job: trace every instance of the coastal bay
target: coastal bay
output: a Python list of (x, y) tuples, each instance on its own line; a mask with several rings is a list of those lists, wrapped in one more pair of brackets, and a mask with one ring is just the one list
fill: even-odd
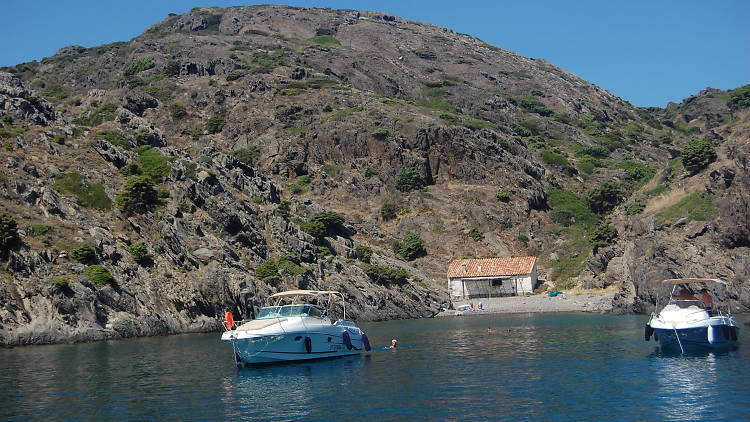
[[(741, 346), (737, 351), (683, 356), (663, 353), (641, 336), (645, 317), (573, 313), (485, 314), (470, 318), (442, 318), (395, 321), (360, 324), (372, 340), (374, 351), (355, 357), (284, 365), (235, 368), (229, 346), (220, 343), (217, 333), (181, 335), (79, 344), (0, 349), (0, 420), (18, 421), (42, 418), (46, 420), (291, 420), (490, 420), (739, 420), (744, 418), (750, 387), (750, 350)], [(395, 352), (384, 348), (395, 337), (401, 345)], [(739, 315), (741, 323), (750, 322), (750, 315)]]

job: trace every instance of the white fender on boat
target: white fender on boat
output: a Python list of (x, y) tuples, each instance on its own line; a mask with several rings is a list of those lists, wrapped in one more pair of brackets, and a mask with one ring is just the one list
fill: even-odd
[(708, 325), (707, 330), (707, 339), (709, 343), (710, 344), (711, 344), (715, 343), (716, 339), (716, 335), (715, 328), (713, 325)]

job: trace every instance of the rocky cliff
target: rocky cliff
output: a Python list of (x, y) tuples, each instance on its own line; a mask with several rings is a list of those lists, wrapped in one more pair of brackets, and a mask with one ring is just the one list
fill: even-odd
[[(267, 6), (197, 9), (183, 15), (171, 15), (133, 40), (90, 48), (67, 46), (52, 57), (3, 69), (0, 75), (0, 135), (4, 141), (0, 190), (3, 268), (0, 272), (0, 345), (90, 340), (220, 329), (219, 315), (226, 309), (247, 317), (271, 293), (290, 287), (343, 290), (356, 319), (370, 320), (430, 316), (449, 303), (444, 280), (447, 261), (454, 257), (538, 254), (543, 277), (558, 288), (621, 286), (618, 309), (643, 312), (653, 300), (652, 284), (665, 276), (722, 276), (733, 283), (740, 303), (747, 305), (748, 207), (748, 111), (743, 89), (727, 92), (710, 90), (664, 109), (640, 109), (546, 61), (522, 57), (463, 34), (381, 13)], [(685, 145), (704, 140), (715, 154), (687, 172), (681, 165)], [(405, 245), (416, 234), (424, 247)]]

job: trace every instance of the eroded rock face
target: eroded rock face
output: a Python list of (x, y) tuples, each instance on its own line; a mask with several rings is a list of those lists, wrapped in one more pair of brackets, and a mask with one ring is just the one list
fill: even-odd
[[(14, 278), (1, 281), (0, 342), (4, 345), (55, 343), (220, 330), (223, 311), (233, 311), (238, 318), (250, 318), (272, 293), (284, 289), (304, 288), (343, 291), (348, 301), (348, 316), (363, 320), (372, 320), (431, 316), (448, 303), (445, 293), (428, 290), (414, 283), (382, 286), (372, 282), (361, 269), (346, 259), (353, 256), (354, 241), (339, 237), (327, 239), (326, 244), (335, 255), (320, 261), (315, 254), (318, 241), (287, 220), (239, 198), (251, 195), (272, 208), (280, 201), (277, 188), (252, 168), (209, 147), (202, 154), (208, 157), (190, 178), (181, 171), (173, 171), (168, 181), (172, 192), (183, 199), (179, 206), (170, 205), (161, 211), (126, 217), (134, 238), (147, 239), (148, 257), (136, 263), (129, 248), (135, 243), (131, 235), (116, 234), (111, 228), (92, 226), (85, 223), (89, 210), (77, 211), (69, 205), (70, 198), (62, 197), (53, 190), (46, 190), (38, 200), (48, 216), (60, 222), (73, 221), (89, 230), (83, 234), (96, 253), (95, 263), (104, 264), (116, 281), (110, 285), (94, 285), (85, 274), (85, 266), (71, 261), (65, 254), (56, 255), (48, 250), (38, 251), (25, 242), (8, 256), (7, 267)], [(283, 274), (271, 284), (256, 278), (248, 265), (255, 266), (272, 257), (271, 250), (274, 256), (286, 254), (299, 258), (303, 275)], [(114, 166), (133, 158), (116, 147), (100, 145), (98, 153)], [(324, 209), (309, 200), (303, 208), (315, 213)], [(53, 285), (51, 281), (64, 278), (65, 283)]]
[(47, 125), (59, 118), (52, 105), (44, 99), (32, 93), (20, 79), (11, 73), (0, 72), (0, 112), (4, 115), (9, 115), (21, 120), (26, 120), (41, 125)]

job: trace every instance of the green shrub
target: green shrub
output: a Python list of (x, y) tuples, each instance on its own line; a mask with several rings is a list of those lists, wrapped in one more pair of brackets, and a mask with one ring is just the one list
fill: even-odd
[(327, 176), (332, 177), (336, 177), (342, 171), (343, 167), (341, 166), (328, 164), (324, 164), (321, 168), (321, 169)]
[(137, 163), (133, 163), (131, 162), (122, 167), (118, 170), (120, 174), (124, 175), (125, 176), (129, 176), (138, 175), (142, 173), (141, 169)]
[(681, 153), (681, 157), (682, 163), (686, 170), (692, 174), (696, 174), (706, 167), (718, 157), (715, 151), (708, 141), (701, 139), (695, 139), (688, 142)]
[(325, 246), (316, 246), (316, 250), (315, 254), (316, 256), (316, 260), (320, 260), (325, 258), (325, 257), (333, 255), (332, 251), (329, 247)]
[(245, 76), (246, 72), (242, 70), (236, 70), (229, 72), (226, 76), (226, 80), (229, 81), (233, 81), (241, 78)]
[(300, 224), (300, 228), (305, 232), (318, 239), (324, 238), (327, 232), (325, 225), (319, 221), (307, 221)]
[(389, 221), (395, 219), (397, 215), (399, 209), (394, 199), (389, 198), (384, 200), (381, 206), (380, 211), (380, 216), (383, 221)]
[(145, 87), (144, 91), (154, 97), (164, 102), (172, 100), (174, 95), (172, 89), (167, 87), (161, 86), (150, 86), (146, 88)]
[(587, 156), (578, 161), (576, 167), (582, 174), (590, 175), (596, 172), (597, 165), (596, 164), (595, 158)]
[(517, 240), (518, 240), (524, 244), (524, 246), (528, 246), (530, 240), (528, 236), (524, 234), (520, 234), (517, 236)]
[(163, 156), (158, 149), (148, 146), (143, 146), (136, 149), (139, 155), (139, 162), (141, 169), (141, 173), (146, 177), (150, 179), (154, 184), (163, 182), (166, 177), (171, 173), (171, 167), (167, 158)]
[(307, 221), (301, 224), (300, 226), (302, 230), (315, 237), (321, 239), (326, 236), (330, 236), (335, 235), (340, 232), (340, 228), (345, 220), (343, 216), (335, 212), (330, 212), (326, 211), (313, 214), (313, 216)]
[(98, 137), (99, 136), (110, 144), (116, 146), (126, 149), (130, 149), (132, 146), (130, 141), (125, 137), (121, 131), (117, 130), (110, 131), (102, 131), (98, 133)]
[(576, 155), (581, 156), (590, 156), (603, 159), (609, 157), (610, 153), (609, 149), (603, 146), (599, 145), (594, 145), (596, 146), (592, 146), (584, 147), (580, 148), (576, 154)]
[(555, 223), (565, 227), (575, 225), (586, 227), (592, 227), (598, 221), (598, 217), (590, 210), (585, 200), (579, 196), (572, 192), (561, 189), (554, 188), (549, 191), (549, 202), (552, 209), (550, 217)]
[(642, 214), (641, 213), (645, 210), (646, 204), (646, 202), (642, 200), (639, 200), (627, 205), (625, 208), (625, 214), (629, 216)]
[(528, 96), (524, 96), (518, 100), (518, 105), (525, 111), (535, 113), (545, 117), (552, 116), (553, 111), (547, 107), (534, 97)]
[(127, 64), (123, 70), (123, 76), (131, 76), (154, 67), (154, 63), (149, 59), (143, 59), (145, 60), (134, 61)]
[(300, 266), (298, 261), (289, 255), (283, 255), (275, 259), (270, 259), (256, 268), (255, 271), (255, 276), (265, 283), (275, 284), (280, 282), (282, 273), (295, 276), (304, 274), (309, 272), (311, 270)]
[(623, 198), (623, 195), (618, 184), (611, 182), (606, 182), (599, 187), (589, 191), (586, 197), (586, 201), (590, 209), (597, 214), (606, 214), (619, 204)]
[(180, 63), (177, 61), (172, 60), (168, 60), (165, 64), (165, 65), (162, 72), (165, 76), (169, 77), (178, 76), (180, 73)]
[(275, 260), (269, 260), (264, 263), (258, 266), (255, 270), (255, 276), (265, 283), (274, 284), (280, 281), (280, 276), (279, 272), (278, 265)]
[(646, 192), (647, 195), (652, 196), (657, 196), (663, 193), (668, 189), (668, 185), (666, 184), (661, 184), (655, 188), (650, 190)]
[(232, 152), (231, 155), (244, 164), (251, 167), (255, 165), (257, 161), (260, 156), (262, 150), (260, 146), (251, 146), (238, 149)]
[(651, 166), (641, 163), (630, 161), (626, 161), (618, 165), (618, 168), (625, 170), (625, 176), (628, 181), (634, 182), (634, 186), (637, 187), (647, 183), (655, 174), (656, 170)]
[(294, 182), (290, 186), (290, 192), (294, 194), (300, 194), (306, 191), (308, 187), (311, 182), (311, 179), (309, 175), (304, 175), (296, 178)]
[(407, 193), (416, 190), (421, 190), (425, 187), (425, 183), (422, 177), (416, 168), (403, 168), (396, 174), (396, 187), (399, 191)]
[(420, 256), (424, 255), (426, 252), (424, 246), (424, 242), (421, 237), (416, 234), (407, 231), (402, 240), (398, 245), (398, 252), (405, 260), (413, 260)]
[(15, 220), (8, 215), (3, 213), (4, 214), (0, 214), (0, 257), (4, 257), (20, 240), (17, 229), (17, 224)]
[(532, 136), (533, 134), (529, 129), (517, 123), (513, 122), (509, 124), (508, 125), (509, 129), (515, 134), (519, 136), (524, 137)]
[(162, 203), (155, 188), (152, 179), (147, 176), (136, 176), (127, 180), (124, 187), (124, 191), (119, 194), (116, 199), (117, 205), (120, 210), (127, 214), (143, 213), (151, 210)]
[(33, 237), (39, 237), (45, 235), (52, 230), (52, 226), (40, 224), (36, 224), (28, 227), (27, 234)]
[(730, 91), (728, 95), (728, 104), (732, 111), (736, 111), (745, 108), (750, 107), (750, 85), (745, 85)]
[(112, 202), (105, 192), (102, 184), (89, 184), (83, 181), (83, 176), (78, 173), (71, 172), (60, 175), (56, 177), (53, 186), (59, 193), (72, 195), (78, 200), (81, 205), (88, 208), (92, 208), (100, 210), (111, 210)]
[(474, 227), (470, 230), (469, 235), (475, 242), (480, 242), (478, 241), (484, 240), (485, 237), (482, 231), (477, 227)]
[(390, 132), (387, 128), (381, 127), (372, 132), (372, 136), (376, 138), (377, 139), (384, 140), (390, 137)]
[(62, 278), (57, 278), (53, 279), (50, 283), (50, 286), (55, 289), (63, 289), (69, 287), (69, 280), (65, 278), (61, 277)]
[(565, 279), (556, 280), (554, 283), (554, 289), (557, 291), (565, 291), (570, 290), (576, 287), (578, 282), (574, 279), (568, 278), (563, 278)]
[(73, 120), (73, 123), (81, 126), (92, 127), (97, 126), (106, 121), (113, 121), (116, 116), (117, 104), (111, 103), (106, 103), (89, 112), (87, 116), (83, 116)]
[(71, 251), (71, 257), (78, 262), (82, 264), (91, 264), (97, 262), (97, 258), (96, 253), (93, 247), (87, 244), (82, 244), (76, 248)]
[(433, 51), (429, 49), (425, 48), (417, 48), (411, 51), (419, 57), (426, 60), (433, 60), (437, 59), (437, 54)]
[(716, 216), (716, 210), (710, 200), (710, 196), (696, 192), (686, 196), (674, 204), (664, 209), (656, 214), (657, 219), (660, 223), (665, 222), (673, 223), (682, 217), (686, 217), (688, 221), (708, 221), (713, 220)]
[(139, 242), (134, 244), (129, 247), (129, 251), (133, 258), (135, 262), (141, 264), (147, 262), (149, 258), (148, 249), (147, 245), (143, 242)]
[(384, 266), (367, 264), (363, 262), (360, 266), (367, 276), (373, 281), (381, 285), (398, 284), (405, 284), (410, 276), (409, 272), (401, 268), (395, 268)]
[(329, 35), (319, 35), (312, 38), (311, 41), (316, 44), (328, 46), (333, 47), (338, 47), (341, 45), (333, 36)]
[(224, 116), (220, 114), (216, 114), (209, 118), (209, 119), (205, 126), (206, 130), (211, 134), (215, 134), (221, 132), (226, 123)]
[(114, 284), (115, 280), (111, 273), (104, 267), (100, 265), (92, 265), (85, 268), (84, 272), (87, 277), (95, 284), (101, 286), (110, 285)]
[(549, 150), (544, 150), (540, 152), (541, 159), (547, 164), (559, 167), (564, 169), (567, 168), (573, 168), (565, 155)]
[(496, 191), (495, 196), (496, 200), (502, 202), (508, 202), (510, 199), (510, 194), (504, 189), (501, 188)]
[(180, 120), (184, 118), (188, 115), (186, 109), (185, 105), (178, 103), (172, 103), (168, 106), (170, 117), (174, 120)]
[(591, 241), (595, 251), (599, 248), (608, 246), (613, 243), (618, 236), (618, 233), (615, 227), (607, 220), (602, 220), (596, 227), (592, 234)]
[(358, 245), (355, 250), (357, 255), (357, 259), (361, 261), (366, 263), (370, 263), (374, 252), (372, 248), (368, 246), (362, 245)]

